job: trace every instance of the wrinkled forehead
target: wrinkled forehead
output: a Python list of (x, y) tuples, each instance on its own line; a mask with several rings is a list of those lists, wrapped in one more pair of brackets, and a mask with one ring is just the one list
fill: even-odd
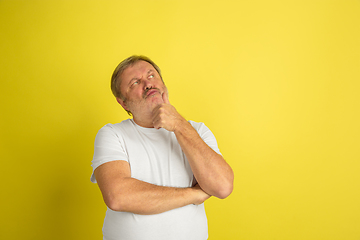
[(150, 72), (153, 71), (157, 72), (155, 68), (149, 63), (145, 61), (141, 60), (140, 60), (127, 67), (121, 74), (120, 77), (122, 82), (126, 81), (125, 82), (130, 80), (134, 78), (138, 78), (142, 76), (142, 75)]

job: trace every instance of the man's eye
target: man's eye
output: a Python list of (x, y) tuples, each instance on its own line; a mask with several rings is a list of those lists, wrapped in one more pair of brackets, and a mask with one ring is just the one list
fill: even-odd
[(140, 81), (135, 81), (131, 84), (131, 88), (132, 87), (138, 84), (139, 82)]
[(150, 78), (154, 78), (154, 75), (153, 74), (148, 77)]

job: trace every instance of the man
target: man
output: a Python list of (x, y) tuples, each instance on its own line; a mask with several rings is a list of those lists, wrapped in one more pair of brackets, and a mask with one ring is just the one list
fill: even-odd
[(113, 73), (111, 84), (112, 91), (118, 102), (133, 118), (114, 124), (108, 124), (99, 130), (95, 140), (95, 148), (92, 166), (94, 170), (91, 179), (93, 183), (97, 182), (103, 196), (104, 201), (108, 208), (106, 214), (103, 229), (104, 240), (140, 240), (144, 239), (165, 240), (177, 239), (192, 240), (204, 240), (208, 238), (206, 217), (203, 202), (211, 196), (226, 198), (233, 190), (233, 171), (220, 154), (215, 138), (211, 132), (204, 124), (185, 120), (169, 102), (168, 91), (162, 79), (160, 70), (157, 65), (148, 58), (143, 56), (132, 56), (120, 63)]

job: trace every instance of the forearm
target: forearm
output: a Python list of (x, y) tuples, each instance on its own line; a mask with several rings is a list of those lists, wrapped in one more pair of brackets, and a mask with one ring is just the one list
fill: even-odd
[(123, 178), (118, 186), (104, 199), (109, 208), (116, 211), (130, 212), (138, 214), (144, 214), (144, 215), (160, 213), (191, 204), (199, 204), (206, 200), (209, 196), (199, 188), (179, 188), (158, 186), (132, 178)]
[(231, 167), (226, 162), (221, 155), (218, 154), (209, 147), (201, 138), (195, 129), (187, 121), (177, 126), (174, 132), (180, 145), (188, 160), (194, 175), (202, 189), (209, 194), (221, 198), (225, 198), (232, 192), (233, 186), (233, 180), (234, 176)]

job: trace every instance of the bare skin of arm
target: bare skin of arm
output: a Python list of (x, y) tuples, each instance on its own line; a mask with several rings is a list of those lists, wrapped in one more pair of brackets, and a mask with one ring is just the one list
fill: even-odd
[(232, 169), (226, 162), (223, 157), (211, 149), (201, 138), (197, 132), (186, 119), (183, 118), (169, 102), (166, 91), (163, 95), (164, 104), (159, 105), (153, 112), (153, 124), (156, 129), (165, 128), (166, 130), (174, 132), (180, 145), (186, 156), (189, 162), (194, 175), (201, 188), (210, 195), (223, 199), (230, 195), (233, 189), (233, 183), (234, 175)]
[(94, 173), (99, 187), (103, 195), (104, 201), (109, 208), (115, 211), (121, 211), (147, 215), (160, 213), (191, 204), (200, 204), (210, 197), (210, 196), (201, 189), (199, 185), (197, 185), (191, 188), (186, 188), (164, 187), (155, 185), (132, 178), (131, 179), (130, 166), (126, 161), (113, 161), (99, 166)]

